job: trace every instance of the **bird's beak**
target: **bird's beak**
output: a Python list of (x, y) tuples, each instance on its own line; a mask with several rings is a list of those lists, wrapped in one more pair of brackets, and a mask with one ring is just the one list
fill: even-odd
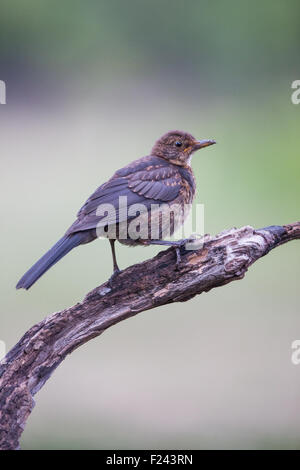
[(200, 141), (196, 141), (194, 145), (193, 146), (193, 150), (198, 150), (205, 147), (216, 144), (216, 141), (214, 140), (202, 140)]

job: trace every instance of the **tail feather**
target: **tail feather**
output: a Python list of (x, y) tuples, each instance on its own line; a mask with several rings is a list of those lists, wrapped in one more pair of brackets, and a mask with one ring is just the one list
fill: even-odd
[(28, 289), (49, 269), (70, 251), (74, 248), (82, 243), (85, 237), (82, 231), (71, 235), (62, 237), (54, 246), (31, 267), (22, 277), (19, 281), (16, 286), (17, 289), (23, 288)]

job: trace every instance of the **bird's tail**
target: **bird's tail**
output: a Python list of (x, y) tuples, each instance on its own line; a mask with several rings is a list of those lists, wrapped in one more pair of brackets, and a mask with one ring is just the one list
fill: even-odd
[(78, 232), (68, 236), (64, 236), (43, 256), (25, 273), (19, 281), (16, 286), (17, 289), (21, 288), (28, 289), (49, 269), (70, 251), (74, 248), (82, 243), (85, 238), (84, 232)]

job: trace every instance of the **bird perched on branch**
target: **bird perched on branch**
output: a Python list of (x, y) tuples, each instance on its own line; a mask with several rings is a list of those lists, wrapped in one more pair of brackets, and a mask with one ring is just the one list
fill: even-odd
[[(143, 157), (118, 170), (108, 181), (100, 186), (89, 198), (77, 214), (77, 219), (58, 242), (23, 275), (15, 288), (28, 289), (51, 267), (70, 251), (77, 246), (88, 243), (100, 236), (106, 236), (110, 240), (113, 262), (113, 273), (110, 283), (119, 272), (115, 251), (115, 239), (128, 246), (157, 244), (172, 245), (177, 249), (181, 242), (163, 240), (166, 234), (162, 221), (164, 210), (175, 207), (183, 208), (183, 206), (192, 203), (195, 193), (195, 181), (191, 166), (191, 158), (193, 153), (200, 149), (214, 144), (215, 140), (196, 140), (191, 134), (180, 131), (170, 131), (164, 135), (155, 143), (149, 156)], [(187, 214), (173, 210), (167, 232), (170, 236), (184, 221)], [(130, 236), (130, 223), (135, 229), (134, 236)], [(127, 206), (125, 210), (120, 202), (126, 201)]]

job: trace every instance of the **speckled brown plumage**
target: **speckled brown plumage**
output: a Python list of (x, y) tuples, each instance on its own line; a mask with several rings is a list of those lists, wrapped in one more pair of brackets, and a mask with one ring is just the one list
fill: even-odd
[[(116, 239), (127, 245), (148, 245), (162, 240), (165, 236), (165, 232), (161, 224), (161, 214), (154, 211), (154, 218), (160, 221), (157, 236), (153, 239), (151, 230), (153, 222), (150, 215), (151, 206), (164, 204), (165, 208), (177, 205), (181, 207), (192, 202), (194, 197), (196, 188), (194, 176), (190, 164), (192, 155), (196, 150), (216, 143), (211, 140), (197, 141), (191, 134), (180, 131), (170, 131), (159, 139), (153, 147), (150, 155), (139, 159), (119, 170), (105, 183), (98, 188), (85, 203), (77, 214), (77, 218), (65, 234), (21, 279), (16, 288), (28, 288), (55, 263), (76, 246), (90, 242), (99, 236), (99, 231), (102, 227), (102, 233), (114, 226), (116, 228), (114, 236), (108, 236), (111, 240), (114, 268), (114, 273), (119, 271), (116, 260), (114, 245)], [(147, 236), (143, 233), (139, 238), (124, 238), (121, 231), (139, 216), (140, 221), (148, 227)], [(128, 209), (136, 204), (143, 204), (145, 212), (140, 215), (130, 215), (121, 210), (119, 206), (120, 197), (126, 197)], [(171, 214), (170, 236), (184, 221), (184, 216)], [(105, 204), (109, 204), (116, 210), (109, 218), (106, 213), (99, 213), (99, 208)]]

